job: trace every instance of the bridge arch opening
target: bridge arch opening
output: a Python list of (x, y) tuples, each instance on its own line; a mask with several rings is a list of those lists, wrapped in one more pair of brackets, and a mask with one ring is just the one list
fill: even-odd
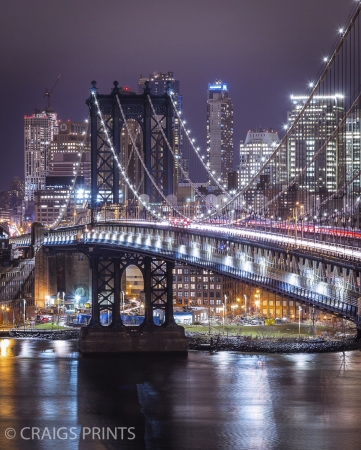
[(129, 264), (123, 273), (121, 281), (121, 293), (120, 314), (124, 325), (140, 325), (144, 319), (145, 302), (144, 285), (144, 280), (142, 270), (134, 264)]

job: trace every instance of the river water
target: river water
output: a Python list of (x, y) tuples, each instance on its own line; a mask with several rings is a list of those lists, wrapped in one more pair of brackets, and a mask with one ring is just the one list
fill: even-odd
[(188, 357), (152, 356), (104, 357), (84, 357), (78, 354), (76, 341), (47, 341), (2, 339), (0, 345), (0, 450), (39, 449), (43, 450), (72, 449), (98, 450), (102, 449), (207, 450), (326, 450), (361, 449), (361, 353), (357, 351), (331, 354), (298, 354), (288, 355), (260, 354), (189, 352)]

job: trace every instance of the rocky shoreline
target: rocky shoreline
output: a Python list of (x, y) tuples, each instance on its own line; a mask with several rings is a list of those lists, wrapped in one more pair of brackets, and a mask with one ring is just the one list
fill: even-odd
[(361, 341), (354, 338), (342, 339), (344, 340), (321, 339), (265, 338), (253, 338), (249, 336), (234, 336), (216, 335), (210, 336), (204, 333), (187, 332), (186, 335), (189, 340), (189, 350), (198, 350), (214, 352), (221, 351), (235, 351), (257, 353), (313, 353), (336, 352), (355, 350), (361, 349)]
[[(188, 340), (188, 349), (193, 350), (213, 352), (222, 351), (235, 351), (253, 353), (313, 353), (340, 352), (361, 349), (361, 340), (353, 338), (341, 339), (326, 339), (318, 338), (314, 339), (282, 338), (260, 338), (260, 337), (225, 335), (220, 334), (210, 336), (209, 334), (197, 332), (186, 332), (186, 336)], [(66, 340), (79, 338), (79, 330), (9, 330), (8, 336), (14, 338), (30, 338), (42, 340)]]
[(10, 330), (8, 333), (9, 336), (13, 338), (29, 338), (43, 340), (62, 340), (79, 339), (80, 330)]

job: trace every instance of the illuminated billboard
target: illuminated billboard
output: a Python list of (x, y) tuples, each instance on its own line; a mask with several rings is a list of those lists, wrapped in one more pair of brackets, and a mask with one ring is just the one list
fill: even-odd
[(208, 90), (226, 90), (226, 91), (228, 90), (227, 85), (227, 84), (222, 83), (224, 84), (208, 84)]

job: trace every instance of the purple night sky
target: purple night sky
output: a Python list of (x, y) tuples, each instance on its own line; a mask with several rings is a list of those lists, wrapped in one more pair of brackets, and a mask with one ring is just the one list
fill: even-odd
[(356, 0), (82, 0), (13, 0), (2, 3), (0, 26), (1, 73), (0, 148), (1, 166), (0, 187), (8, 190), (11, 179), (16, 175), (24, 179), (23, 148), (23, 117), (46, 105), (44, 94), (46, 87), (50, 90), (61, 72), (61, 78), (52, 95), (51, 102), (60, 119), (84, 120), (88, 113), (85, 103), (92, 79), (97, 80), (100, 93), (108, 93), (116, 79), (121, 85), (136, 89), (140, 75), (147, 76), (151, 73), (173, 71), (183, 95), (183, 112), (198, 143), (204, 149), (206, 129), (206, 99), (207, 83), (219, 78), (226, 82), (234, 105), (234, 155), (238, 155), (239, 141), (245, 138), (248, 128), (271, 127), (280, 132), (286, 120), (290, 94), (302, 94), (308, 92), (307, 84), (316, 78), (322, 66), (322, 57), (329, 55), (337, 38), (338, 28), (345, 26)]

